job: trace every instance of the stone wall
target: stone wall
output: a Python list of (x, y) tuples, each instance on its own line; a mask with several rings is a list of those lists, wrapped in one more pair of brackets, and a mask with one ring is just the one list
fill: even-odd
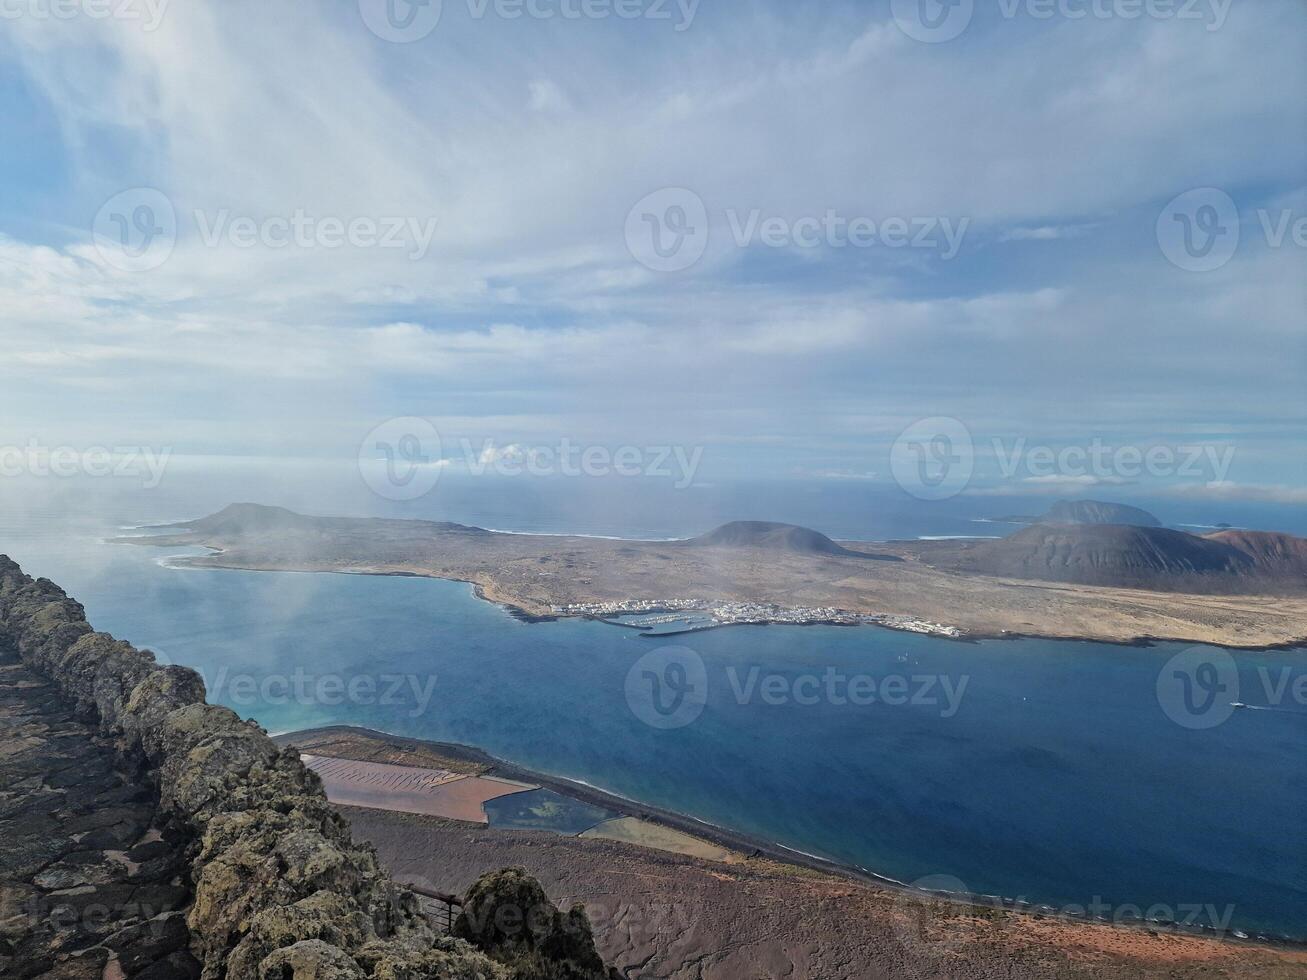
[[(262, 729), (223, 707), (207, 704), (200, 675), (190, 669), (156, 663), (153, 655), (91, 628), (82, 606), (49, 580), (29, 578), (12, 560), (0, 555), (0, 635), (31, 669), (46, 677), (157, 785), (162, 810), (190, 842), (194, 903), (188, 914), (192, 952), (203, 965), (205, 980), (229, 977), (241, 980), (417, 980), (423, 978), (502, 980), (535, 975), (584, 978), (606, 976), (587, 929), (550, 906), (541, 926), (506, 946), (501, 937), (483, 952), (465, 940), (435, 934), (422, 914), (417, 899), (380, 869), (373, 849), (353, 843), (347, 822), (328, 804), (317, 776), (302, 765), (294, 749), (279, 749)], [(564, 927), (571, 926), (569, 952), (580, 948), (579, 961), (546, 962)], [(460, 934), (476, 939), (484, 924), (460, 922)], [(514, 965), (514, 954), (529, 952), (530, 969)]]

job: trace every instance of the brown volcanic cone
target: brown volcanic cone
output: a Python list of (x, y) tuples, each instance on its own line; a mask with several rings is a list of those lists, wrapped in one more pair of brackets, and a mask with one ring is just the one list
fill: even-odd
[(1253, 558), (1230, 545), (1169, 529), (1119, 525), (1039, 525), (1034, 525), (1002, 539), (978, 543), (958, 553), (952, 565), (959, 570), (997, 576), (1118, 587), (1181, 591), (1206, 584), (1204, 591), (1228, 591), (1256, 570)]
[(1234, 548), (1250, 557), (1259, 571), (1269, 574), (1307, 576), (1307, 539), (1283, 533), (1246, 530), (1226, 530), (1203, 536), (1204, 540), (1217, 542)]

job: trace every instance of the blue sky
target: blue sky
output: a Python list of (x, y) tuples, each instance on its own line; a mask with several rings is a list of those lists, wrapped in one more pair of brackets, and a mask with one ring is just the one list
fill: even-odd
[[(431, 418), (446, 443), (702, 445), (704, 472), (888, 480), (890, 446), (905, 427), (928, 416), (960, 419), (974, 437), (983, 491), (1083, 492), (1097, 482), (1073, 471), (1044, 479), (995, 467), (995, 444), (1234, 447), (1229, 470), (1162, 477), (1175, 493), (1306, 502), (1307, 251), (1292, 232), (1307, 212), (1307, 9), (1299, 0), (1182, 5), (1082, 2), (978, 4), (955, 39), (914, 39), (912, 2), (621, 2), (630, 15), (561, 16), (580, 0), (539, 0), (518, 18), (503, 3), (445, 0), (429, 34), (400, 44), (377, 35), (375, 0), (316, 4), (111, 0), (112, 16), (49, 17), (46, 0), (9, 0), (0, 19), (0, 332), (0, 445), (165, 445), (180, 454), (351, 457), (371, 428), (396, 415)], [(1156, 229), (1178, 194), (1210, 186), (1234, 202), (1239, 245), (1217, 268), (1194, 272), (1170, 260)], [(683, 270), (650, 269), (629, 239), (635, 204), (666, 187), (703, 204), (703, 255)], [(125, 264), (104, 237), (108, 211), (135, 222), (140, 187), (162, 195), (177, 217), (164, 260)], [(402, 246), (270, 244), (265, 230), (296, 216), (389, 226)], [(882, 230), (863, 248), (824, 235), (805, 245), (787, 233), (830, 214)], [(751, 215), (786, 230), (773, 246), (759, 234), (736, 241)], [(923, 234), (921, 246), (889, 244), (894, 219)], [(261, 229), (250, 248), (230, 229), (237, 220)], [(942, 227), (962, 231), (951, 254)]]

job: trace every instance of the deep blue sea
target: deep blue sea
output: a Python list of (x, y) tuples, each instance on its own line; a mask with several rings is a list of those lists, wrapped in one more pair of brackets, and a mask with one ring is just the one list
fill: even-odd
[[(1307, 939), (1307, 708), (1265, 685), (1307, 675), (1306, 651), (1236, 654), (1241, 701), (1270, 710), (1234, 710), (1220, 726), (1196, 730), (1176, 723), (1158, 700), (1157, 675), (1183, 645), (1143, 648), (1032, 640), (962, 643), (871, 628), (735, 627), (651, 641), (628, 629), (591, 622), (522, 623), (474, 597), (464, 584), (419, 579), (172, 569), (159, 563), (170, 552), (103, 543), (121, 524), (191, 516), (216, 508), (152, 499), (132, 505), (88, 501), (83, 519), (37, 503), (0, 511), (0, 547), (33, 573), (53, 578), (86, 604), (93, 625), (203, 671), (213, 698), (277, 731), (339, 722), (478, 746), (502, 758), (906, 882), (949, 875), (973, 891), (1055, 906), (1156, 907), (1212, 925)], [(669, 642), (688, 649), (703, 666), (707, 694), (700, 713), (680, 727), (651, 727), (632, 706), (627, 683), (638, 660)], [(913, 517), (900, 534), (960, 533), (969, 516)], [(824, 530), (851, 537), (857, 515), (841, 511)], [(848, 682), (878, 685), (879, 697), (852, 699)], [(640, 533), (684, 533), (671, 522), (650, 519)], [(483, 524), (506, 523), (492, 508)], [(847, 683), (829, 695), (829, 677)]]

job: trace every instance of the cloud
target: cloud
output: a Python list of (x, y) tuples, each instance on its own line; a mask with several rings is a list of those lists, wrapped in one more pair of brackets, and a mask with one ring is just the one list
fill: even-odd
[(529, 83), (529, 105), (532, 110), (539, 112), (562, 112), (571, 108), (571, 103), (558, 85), (548, 80), (537, 80)]
[(1025, 477), (1020, 481), (1028, 486), (1058, 490), (1063, 489), (1071, 489), (1107, 485), (1115, 486), (1126, 485), (1133, 481), (1118, 477), (1082, 474), (1080, 475), (1049, 475)]
[(503, 447), (497, 447), (492, 444), (488, 444), (484, 447), (477, 460), (480, 465), (485, 466), (504, 461), (517, 462), (522, 462), (526, 460), (528, 455), (528, 450), (517, 444), (513, 444)]
[[(380, 416), (431, 415), (475, 439), (510, 440), (559, 431), (631, 441), (713, 440), (754, 451), (787, 473), (805, 446), (823, 445), (818, 471), (862, 473), (868, 452), (915, 418), (951, 414), (979, 432), (1023, 432), (1045, 424), (1070, 437), (1133, 426), (1167, 433), (1220, 423), (1249, 451), (1247, 481), (1293, 482), (1303, 409), (1300, 252), (1263, 248), (1253, 235), (1226, 269), (1196, 278), (1167, 264), (1151, 228), (1165, 200), (1192, 186), (1227, 185), (1250, 217), (1261, 204), (1299, 200), (1307, 150), (1283, 120), (1300, 113), (1307, 70), (1291, 42), (1305, 15), (1294, 4), (1245, 5), (1216, 33), (1149, 19), (1036, 26), (983, 21), (949, 46), (912, 43), (878, 9), (839, 0), (814, 11), (776, 2), (698, 13), (691, 31), (635, 24), (476, 20), (449, 4), (436, 33), (418, 45), (385, 45), (348, 8), (198, 1), (173, 5), (156, 33), (118, 24), (13, 22), (0, 44), (20, 84), (0, 94), (12, 149), (41, 143), (43, 184), (18, 173), (0, 215), (0, 304), (8, 355), (0, 364), (0, 409), (14, 426), (160, 427), (181, 450), (190, 431), (211, 450), (276, 437), (344, 450)], [(951, 262), (912, 248), (739, 249), (722, 217), (731, 208), (775, 217), (969, 218), (978, 241), (1028, 242), (1039, 248), (963, 249)], [(278, 249), (204, 243), (200, 225), (220, 212), (261, 222), (303, 211), (319, 219), (398, 216), (437, 221), (429, 253), (355, 247)], [(623, 236), (627, 211), (652, 189), (687, 186), (704, 199), (712, 232), (705, 258), (681, 275), (658, 274), (634, 262)], [(176, 206), (179, 239), (166, 265), (136, 276), (112, 269), (90, 243), (91, 218), (114, 193), (155, 186)], [(256, 421), (272, 415), (290, 432), (269, 434)]]
[(1000, 234), (999, 242), (1023, 241), (1055, 241), (1081, 237), (1088, 234), (1098, 227), (1099, 223), (1090, 224), (1047, 225), (1032, 227), (1019, 227), (1010, 229)]
[(871, 471), (861, 472), (841, 470), (808, 470), (801, 468), (796, 468), (792, 475), (821, 480), (842, 481), (876, 481), (880, 478), (877, 473)]
[(1299, 486), (1242, 484), (1225, 481), (1205, 484), (1168, 487), (1165, 492), (1173, 496), (1209, 500), (1234, 500), (1293, 505), (1307, 505), (1307, 487)]

